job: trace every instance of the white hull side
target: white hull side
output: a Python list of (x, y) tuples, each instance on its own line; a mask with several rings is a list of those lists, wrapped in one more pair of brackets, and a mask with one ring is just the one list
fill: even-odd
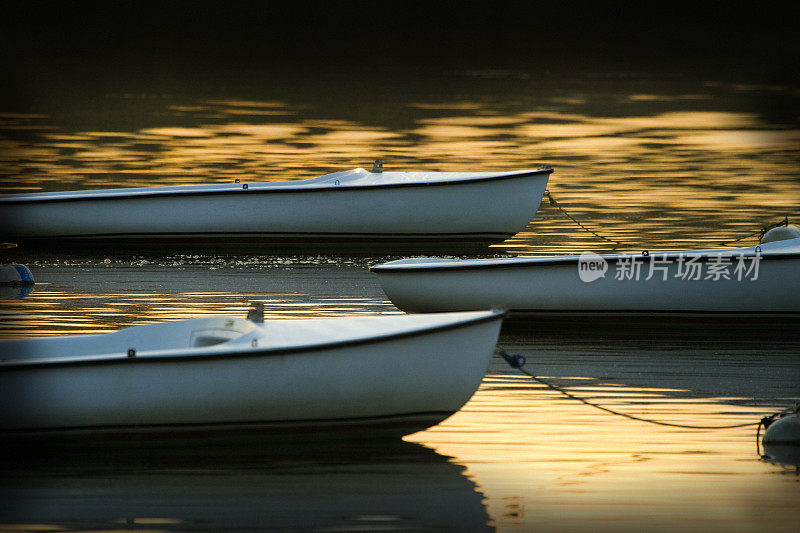
[(684, 280), (674, 277), (679, 265), (671, 264), (665, 281), (659, 273), (648, 281), (646, 267), (639, 280), (616, 280), (612, 269), (602, 278), (589, 282), (580, 281), (577, 263), (454, 270), (434, 269), (422, 272), (376, 271), (383, 290), (395, 306), (407, 312), (437, 312), (501, 307), (512, 311), (555, 313), (559, 312), (702, 313), (800, 313), (800, 259), (771, 259), (766, 257), (761, 260), (757, 279)]
[(548, 174), (535, 174), (530, 176), (471, 181), (467, 180), (441, 184), (382, 187), (345, 187), (289, 191), (287, 187), (238, 189), (221, 194), (189, 194), (120, 198), (112, 197), (77, 199), (17, 204), (7, 202), (1, 205), (5, 238), (24, 242), (38, 239), (125, 240), (166, 240), (211, 241), (235, 238), (254, 241), (380, 239), (441, 239), (456, 238), (495, 241), (505, 239), (525, 228), (537, 211), (548, 179)]
[(134, 360), (111, 363), (23, 367), (4, 370), (0, 376), (0, 401), (4, 406), (0, 421), (1, 430), (117, 430), (166, 427), (178, 430), (195, 426), (223, 426), (274, 425), (320, 421), (321, 425), (358, 419), (426, 415), (430, 426), (459, 409), (470, 398), (482, 380), (494, 350), (502, 316), (496, 319), (387, 340), (295, 353), (197, 358), (188, 357), (163, 361)]

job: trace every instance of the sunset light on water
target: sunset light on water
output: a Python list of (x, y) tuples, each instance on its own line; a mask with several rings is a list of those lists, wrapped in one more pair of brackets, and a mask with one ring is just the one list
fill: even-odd
[[(570, 13), (554, 6), (527, 18), (476, 4), (461, 15), (389, 2), (374, 14), (268, 6), (187, 17), (179, 7), (166, 7), (157, 19), (119, 7), (117, 23), (85, 8), (62, 14), (77, 32), (58, 33), (57, 9), (38, 22), (24, 9), (3, 23), (7, 83), (0, 101), (0, 191), (4, 194), (303, 180), (383, 162), (383, 172), (503, 172), (553, 166), (541, 204), (526, 227), (504, 242), (472, 248), (404, 240), (395, 244), (228, 242), (167, 246), (155, 237), (137, 243), (2, 248), (2, 264), (26, 264), (35, 279), (34, 286), (0, 286), (0, 340), (108, 333), (133, 326), (214, 316), (245, 317), (254, 304), (264, 304), (265, 327), (287, 320), (401, 315), (369, 267), (414, 256), (464, 259), (701, 250), (755, 246), (763, 227), (800, 219), (800, 89), (792, 66), (798, 50), (793, 34), (776, 27), (760, 39), (741, 35), (767, 16), (752, 13), (729, 28), (718, 13), (676, 9), (681, 18), (655, 9)], [(0, 531), (438, 530), (451, 531), (795, 531), (798, 496), (797, 463), (768, 456), (756, 437), (760, 420), (800, 400), (800, 345), (795, 316), (663, 315), (633, 317), (610, 313), (513, 315), (504, 321), (497, 346), (525, 358), (527, 375), (495, 355), (477, 391), (461, 409), (439, 425), (386, 442), (364, 434), (342, 441), (321, 430), (307, 440), (234, 439), (106, 451), (97, 440), (84, 449), (13, 458), (2, 466)], [(794, 21), (798, 10), (774, 7), (770, 20)], [(308, 364), (296, 388), (318, 375)], [(335, 233), (342, 221), (331, 219), (322, 231)], [(349, 214), (365, 217), (371, 206), (363, 204)], [(86, 31), (93, 21), (110, 32)]]

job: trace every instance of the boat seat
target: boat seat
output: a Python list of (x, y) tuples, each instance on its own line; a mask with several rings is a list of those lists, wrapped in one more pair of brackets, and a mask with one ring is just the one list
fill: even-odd
[(230, 329), (212, 328), (214, 329), (200, 329), (192, 332), (190, 344), (193, 347), (200, 347), (211, 346), (230, 341), (243, 335), (243, 332), (238, 330)]

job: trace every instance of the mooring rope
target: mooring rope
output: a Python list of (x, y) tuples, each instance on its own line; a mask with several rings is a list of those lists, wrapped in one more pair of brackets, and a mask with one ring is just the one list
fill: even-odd
[(756, 438), (757, 450), (758, 455), (763, 457), (761, 453), (760, 444), (760, 436), (762, 425), (766, 431), (772, 423), (786, 415), (800, 413), (800, 402), (796, 402), (794, 406), (785, 409), (777, 413), (763, 417), (759, 422)]
[[(550, 205), (558, 209), (562, 214), (584, 230), (600, 239), (614, 244), (618, 246), (631, 246), (636, 243), (624, 243), (602, 235), (595, 231), (589, 228), (565, 210), (563, 206), (555, 199), (550, 190), (545, 190), (544, 194), (548, 199)], [(776, 227), (785, 226), (789, 226), (788, 214), (784, 219), (775, 223), (764, 226), (753, 232), (742, 236), (736, 239), (720, 242), (719, 245), (726, 246), (729, 244), (736, 243), (747, 238), (757, 235), (763, 236), (768, 231)]]
[(720, 242), (720, 245), (726, 245), (740, 241), (746, 238), (751, 237), (755, 235), (760, 235), (762, 238), (764, 234), (771, 229), (782, 226), (788, 226), (789, 222), (788, 220), (788, 216), (784, 216), (786, 217), (781, 221), (765, 226), (754, 232), (743, 236), (737, 239), (728, 241)]
[(565, 216), (571, 220), (580, 227), (586, 231), (599, 238), (608, 242), (610, 242), (619, 246), (625, 246), (625, 244), (603, 236), (587, 227), (571, 215), (558, 203), (549, 190), (545, 190), (544, 195), (547, 196), (549, 203), (556, 208)]
[(593, 403), (583, 398), (578, 397), (553, 384), (534, 375), (523, 368), (526, 362), (525, 357), (519, 354), (508, 354), (503, 348), (498, 348), (497, 352), (510, 366), (519, 370), (539, 383), (548, 387), (562, 394), (567, 397), (608, 413), (637, 421), (649, 423), (658, 425), (688, 429), (728, 429), (739, 428), (758, 425), (760, 430), (761, 421), (757, 422), (720, 426), (701, 426), (672, 423), (643, 418), (613, 410)]

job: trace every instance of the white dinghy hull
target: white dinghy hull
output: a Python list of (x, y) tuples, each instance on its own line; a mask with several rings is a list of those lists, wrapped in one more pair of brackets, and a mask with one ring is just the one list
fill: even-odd
[(525, 228), (537, 212), (552, 168), (544, 167), (538, 170), (492, 173), (446, 172), (369, 172), (363, 169), (335, 173), (308, 180), (200, 185), (22, 194), (0, 196), (0, 238), (18, 243), (57, 242), (63, 245), (76, 241), (96, 243), (235, 243), (258, 242), (293, 243), (316, 242), (382, 242), (391, 243), (413, 241), (497, 242), (507, 239)]
[(4, 438), (73, 434), (103, 435), (256, 432), (289, 432), (304, 429), (383, 428), (401, 436), (437, 424), (461, 408), (479, 386), (492, 357), (504, 312), (482, 312), (266, 322), (263, 327), (244, 319), (215, 317), (137, 326), (108, 334), (8, 341), (0, 344), (4, 359), (0, 366), (0, 433)]
[(738, 249), (679, 252), (655, 252), (649, 255), (627, 254), (457, 260), (423, 258), (395, 261), (372, 267), (384, 291), (395, 306), (407, 312), (435, 312), (500, 307), (519, 313), (570, 314), (620, 313), (625, 314), (800, 314), (800, 238)]

